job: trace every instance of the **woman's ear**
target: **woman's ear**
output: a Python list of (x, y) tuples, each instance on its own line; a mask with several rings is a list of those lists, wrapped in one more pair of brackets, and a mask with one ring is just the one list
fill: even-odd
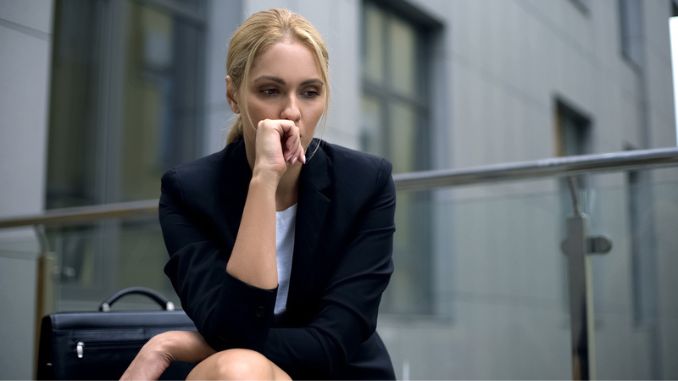
[(226, 81), (226, 93), (227, 101), (231, 109), (235, 114), (239, 114), (240, 112), (236, 95), (236, 91), (235, 86), (230, 76), (227, 75), (225, 79)]

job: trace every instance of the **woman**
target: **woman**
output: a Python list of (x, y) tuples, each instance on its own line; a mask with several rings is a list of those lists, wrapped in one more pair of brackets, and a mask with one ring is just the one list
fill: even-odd
[(173, 360), (197, 363), (188, 379), (394, 379), (390, 357), (375, 330), (379, 301), (393, 270), (391, 260), (395, 196), (390, 164), (385, 160), (313, 139), (317, 124), (328, 108), (328, 56), (324, 43), (313, 26), (303, 18), (282, 8), (252, 14), (236, 31), (229, 45), (226, 82), (228, 103), (237, 117), (225, 150), (171, 170), (163, 176), (160, 204), (160, 220), (170, 260), (164, 269), (199, 332), (168, 332), (150, 339), (129, 367), (122, 379), (156, 379)]

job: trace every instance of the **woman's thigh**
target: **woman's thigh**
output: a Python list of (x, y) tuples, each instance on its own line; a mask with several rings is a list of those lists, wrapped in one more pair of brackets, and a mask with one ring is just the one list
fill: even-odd
[(261, 354), (255, 351), (247, 349), (230, 349), (224, 351), (218, 352), (210, 356), (195, 366), (188, 376), (186, 380), (235, 380), (239, 379), (258, 380), (291, 380), (290, 376), (278, 366)]

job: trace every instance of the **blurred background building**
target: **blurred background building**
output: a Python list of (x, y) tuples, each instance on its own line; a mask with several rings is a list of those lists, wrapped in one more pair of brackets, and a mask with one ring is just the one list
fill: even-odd
[[(332, 142), (382, 155), (393, 161), (395, 173), (474, 166), (573, 155), (676, 146), (668, 18), (678, 15), (678, 5), (668, 0), (208, 0), (0, 0), (0, 217), (35, 214), (54, 209), (158, 198), (160, 174), (174, 165), (222, 149), (232, 116), (225, 103), (224, 71), (227, 43), (232, 32), (252, 11), (283, 6), (306, 16), (323, 33), (330, 50), (332, 102), (327, 124), (316, 135)], [(565, 182), (554, 178), (494, 185), (399, 193), (395, 250), (396, 272), (383, 300), (380, 329), (401, 378), (430, 379), (539, 379), (571, 377), (566, 257), (561, 254), (565, 217), (572, 212)], [(607, 235), (614, 245), (611, 253), (591, 258), (595, 321), (595, 364), (598, 377), (620, 379), (678, 378), (678, 276), (678, 191), (676, 169), (579, 176), (577, 188), (594, 232)], [(119, 288), (135, 285), (150, 286), (176, 298), (162, 271), (166, 255), (157, 223), (152, 217), (50, 227), (41, 243), (31, 229), (0, 230), (0, 378), (32, 378), (38, 254), (48, 249), (55, 259), (51, 300), (54, 310), (94, 310), (100, 300)]]

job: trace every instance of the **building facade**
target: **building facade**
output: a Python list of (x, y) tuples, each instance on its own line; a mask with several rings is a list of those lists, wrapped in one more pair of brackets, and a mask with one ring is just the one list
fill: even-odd
[[(456, 168), (573, 155), (676, 146), (668, 22), (677, 7), (669, 0), (228, 0), (183, 1), (179, 0), (0, 0), (0, 82), (2, 89), (0, 140), (0, 175), (3, 179), (0, 217), (38, 213), (50, 209), (156, 198), (162, 172), (178, 163), (222, 149), (232, 116), (224, 99), (225, 54), (230, 33), (253, 11), (283, 6), (306, 16), (323, 34), (330, 50), (331, 104), (326, 123), (316, 133), (328, 141), (387, 156), (397, 173), (431, 169)], [(566, 219), (572, 208), (565, 181), (552, 179), (397, 194), (396, 272), (384, 297), (379, 330), (390, 349), (399, 378), (434, 379), (467, 378), (570, 378), (570, 361), (566, 261), (560, 249)], [(674, 299), (677, 242), (667, 227), (676, 221), (675, 171), (640, 171), (577, 177), (577, 188), (593, 234), (607, 234), (614, 244), (611, 253), (591, 259), (596, 322), (595, 366), (599, 378), (677, 378), (678, 366), (671, 359), (678, 355), (678, 304)], [(58, 253), (57, 309), (94, 309), (98, 300), (120, 287), (142, 284), (172, 294), (161, 270), (166, 256), (155, 221), (110, 221), (87, 226), (49, 230), (50, 250)], [(9, 307), (0, 324), (0, 335), (7, 344), (0, 357), (0, 378), (31, 378), (33, 343), (25, 334), (34, 332), (29, 318), (35, 314), (35, 265), (39, 245), (30, 229), (3, 232), (0, 259), (0, 304)]]

